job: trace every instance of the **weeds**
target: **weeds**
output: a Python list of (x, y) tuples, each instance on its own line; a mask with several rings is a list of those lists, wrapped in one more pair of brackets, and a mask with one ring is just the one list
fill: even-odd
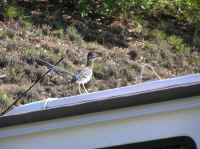
[(16, 70), (16, 65), (12, 65), (14, 66), (10, 68), (6, 78), (7, 81), (10, 82), (16, 83), (20, 82), (20, 81), (23, 77), (23, 73), (21, 73), (19, 68), (17, 69)]
[(5, 7), (5, 17), (6, 15), (9, 19), (16, 18), (18, 19), (22, 16), (23, 12), (23, 8), (15, 6), (11, 6), (7, 5), (9, 6)]
[(0, 92), (0, 111), (4, 111), (2, 110), (5, 109), (10, 105), (10, 97), (8, 97), (6, 93), (4, 93), (1, 89)]
[(36, 56), (37, 58), (39, 54), (37, 50), (38, 49), (32, 48), (30, 49), (26, 49), (23, 54), (22, 57), (25, 61), (27, 61), (28, 64), (33, 64), (34, 63), (34, 59)]
[(129, 58), (127, 54), (125, 54), (127, 53), (121, 50), (119, 50), (115, 52), (116, 57), (121, 60), (127, 60)]
[(178, 49), (180, 45), (181, 46), (183, 42), (183, 39), (177, 36), (173, 35), (171, 36), (169, 36), (168, 39), (169, 43), (174, 46)]
[(152, 30), (150, 34), (155, 38), (158, 40), (165, 39), (166, 39), (166, 34), (162, 31), (157, 29), (153, 29), (155, 30)]
[(87, 47), (89, 50), (102, 51), (106, 50), (104, 47), (96, 42), (90, 42), (86, 43), (87, 45)]
[(120, 65), (119, 74), (117, 78), (119, 79), (120, 78), (126, 78), (128, 82), (129, 81), (135, 81), (137, 77), (137, 74), (135, 68), (134, 70), (131, 66), (124, 64), (122, 64)]
[(71, 26), (69, 26), (66, 31), (66, 34), (69, 40), (73, 42), (75, 42), (79, 44), (81, 43), (83, 39), (82, 38), (81, 36), (76, 29), (77, 28), (75, 28)]
[(94, 75), (96, 77), (94, 78), (107, 80), (114, 75), (114, 67), (112, 67), (112, 66), (102, 62), (100, 63), (96, 63), (94, 66)]
[(54, 31), (54, 35), (58, 37), (58, 38), (62, 38), (65, 37), (65, 34), (63, 29), (59, 29)]

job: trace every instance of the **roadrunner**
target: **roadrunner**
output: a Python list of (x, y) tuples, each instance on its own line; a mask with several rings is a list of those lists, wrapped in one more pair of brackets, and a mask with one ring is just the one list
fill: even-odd
[(87, 89), (85, 88), (85, 84), (89, 82), (92, 78), (93, 74), (93, 65), (95, 60), (101, 56), (94, 56), (93, 52), (89, 52), (87, 58), (87, 65), (86, 67), (79, 71), (75, 74), (71, 73), (72, 72), (67, 72), (67, 71), (61, 68), (48, 63), (42, 60), (38, 59), (37, 58), (37, 62), (46, 66), (54, 71), (58, 73), (63, 73), (68, 76), (66, 77), (69, 78), (70, 76), (71, 80), (68, 82), (73, 83), (77, 83), (78, 85), (80, 95), (81, 93), (82, 95), (81, 89), (81, 85), (82, 85), (85, 92), (88, 93)]

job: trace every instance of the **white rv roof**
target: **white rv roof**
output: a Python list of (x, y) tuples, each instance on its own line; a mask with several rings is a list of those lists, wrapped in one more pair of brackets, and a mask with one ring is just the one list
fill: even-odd
[(100, 101), (105, 99), (106, 98), (112, 98), (124, 96), (128, 96), (132, 94), (140, 94), (144, 92), (150, 92), (156, 90), (162, 90), (166, 88), (172, 88), (178, 86), (180, 87), (189, 84), (187, 83), (191, 84), (195, 83), (200, 82), (200, 74), (194, 74), (190, 75), (164, 80), (149, 81), (144, 83), (129, 86), (101, 91), (91, 93), (68, 97), (58, 98), (51, 98), (45, 99), (41, 101), (35, 102), (17, 107), (4, 115), (4, 116), (13, 115), (36, 111), (42, 111), (44, 106), (47, 102), (47, 109), (56, 108), (56, 107), (71, 106), (85, 103), (95, 101)]

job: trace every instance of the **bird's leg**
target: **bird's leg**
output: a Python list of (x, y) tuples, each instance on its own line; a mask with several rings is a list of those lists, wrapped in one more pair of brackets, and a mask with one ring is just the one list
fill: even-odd
[(86, 93), (88, 93), (88, 92), (83, 83), (82, 84), (82, 85)]
[(81, 84), (78, 84), (79, 90), (79, 94), (82, 94), (81, 89)]

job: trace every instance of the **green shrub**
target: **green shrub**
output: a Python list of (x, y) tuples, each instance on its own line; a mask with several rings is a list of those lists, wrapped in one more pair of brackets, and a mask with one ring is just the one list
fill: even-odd
[(72, 26), (69, 26), (66, 31), (67, 37), (72, 41), (74, 41), (78, 43), (81, 43), (83, 40), (81, 36), (78, 32), (76, 28)]
[(22, 7), (11, 5), (6, 5), (8, 6), (4, 7), (4, 16), (10, 18), (8, 19), (14, 18), (18, 19), (22, 17), (23, 15), (23, 11), (24, 11)]
[(0, 99), (5, 105), (9, 105), (10, 104), (9, 97), (8, 98), (7, 94), (5, 94), (1, 89), (0, 91)]
[(159, 39), (166, 39), (166, 35), (163, 31), (156, 29), (155, 29), (151, 31), (151, 35), (156, 38)]
[(173, 45), (178, 46), (182, 44), (183, 43), (183, 39), (177, 36), (173, 35), (171, 36), (169, 36), (168, 39), (169, 43)]
[(160, 13), (160, 14), (164, 13), (169, 15), (174, 16), (179, 20), (188, 21), (191, 23), (195, 24), (195, 29), (193, 37), (194, 39), (192, 40), (197, 40), (199, 32), (200, 32), (200, 1), (198, 0), (178, 0), (174, 1), (168, 0), (111, 0), (105, 1), (85, 0), (75, 0), (74, 5), (76, 6), (80, 16), (83, 17), (87, 17), (90, 15), (94, 16), (96, 13), (96, 16), (104, 16), (111, 17), (109, 16), (123, 17), (121, 18), (125, 20), (128, 18), (132, 17), (134, 13), (131, 13), (138, 10), (139, 9), (151, 16), (155, 14), (156, 13)]
[(111, 65), (105, 64), (107, 63), (99, 62), (101, 63), (96, 63), (94, 66), (94, 74), (95, 78), (100, 79), (108, 80), (108, 79), (114, 75), (115, 75), (115, 70), (114, 70), (115, 68)]

